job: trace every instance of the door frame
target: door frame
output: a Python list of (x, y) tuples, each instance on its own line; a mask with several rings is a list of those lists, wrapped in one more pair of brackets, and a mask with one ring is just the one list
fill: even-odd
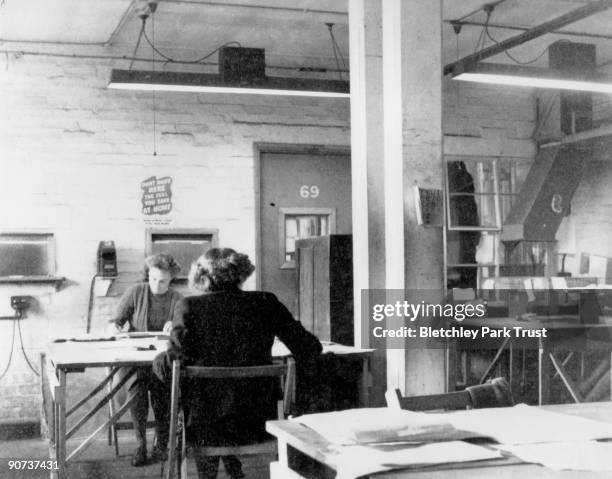
[[(261, 158), (263, 154), (270, 153), (301, 154), (326, 155), (346, 155), (351, 159), (351, 150), (350, 145), (332, 145), (310, 144), (278, 143), (262, 142), (253, 142), (254, 154), (254, 181), (255, 203), (255, 232), (256, 236), (255, 253), (256, 274), (255, 278), (256, 282), (256, 289), (261, 289), (261, 259), (262, 255), (261, 232)], [(352, 208), (352, 197), (350, 201)]]

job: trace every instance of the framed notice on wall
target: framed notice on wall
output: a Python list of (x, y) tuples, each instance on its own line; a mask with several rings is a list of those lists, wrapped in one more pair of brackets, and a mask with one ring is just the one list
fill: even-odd
[(169, 176), (159, 177), (151, 176), (140, 183), (142, 214), (147, 224), (168, 225), (171, 221), (170, 214), (173, 208), (172, 197), (173, 199), (172, 189), (173, 179)]

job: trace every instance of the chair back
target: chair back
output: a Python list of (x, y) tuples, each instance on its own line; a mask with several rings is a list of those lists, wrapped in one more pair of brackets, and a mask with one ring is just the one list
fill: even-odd
[(262, 377), (275, 377), (282, 378), (286, 376), (288, 367), (284, 364), (275, 364), (273, 365), (233, 367), (211, 367), (189, 366), (184, 368), (181, 372), (181, 377), (196, 378), (223, 378), (232, 379)]
[[(180, 360), (174, 360), (172, 364), (171, 400), (170, 416), (169, 449), (167, 479), (172, 478), (177, 454), (176, 448), (177, 444), (178, 420), (180, 408), (180, 382), (181, 378), (220, 379), (234, 379), (276, 377), (280, 380), (285, 379), (284, 386), (285, 392), (289, 386), (288, 365), (280, 364), (256, 366), (224, 367), (194, 366), (188, 366), (182, 369)], [(209, 455), (252, 454), (267, 450), (265, 447), (261, 448), (257, 445), (251, 446), (246, 446), (207, 448), (214, 452)], [(185, 441), (185, 429), (183, 426), (182, 451), (181, 455), (183, 464), (181, 468), (184, 475), (186, 472)], [(284, 419), (284, 402), (282, 398), (277, 402), (278, 419)]]
[(414, 396), (403, 396), (398, 388), (393, 390), (388, 390), (385, 395), (387, 406), (396, 409), (401, 409), (415, 411), (438, 410), (442, 410), (465, 409), (471, 407), (471, 399), (469, 394), (465, 391), (460, 391), (438, 394)]
[(498, 377), (485, 384), (470, 387), (465, 390), (439, 394), (412, 396), (402, 396), (400, 389), (388, 390), (385, 396), (388, 407), (414, 411), (463, 409), (513, 406), (513, 399), (509, 385), (504, 378)]
[(502, 377), (498, 377), (488, 381), (484, 384), (467, 387), (465, 391), (470, 395), (471, 405), (472, 408), (509, 407), (514, 405), (513, 397), (510, 386), (506, 379)]

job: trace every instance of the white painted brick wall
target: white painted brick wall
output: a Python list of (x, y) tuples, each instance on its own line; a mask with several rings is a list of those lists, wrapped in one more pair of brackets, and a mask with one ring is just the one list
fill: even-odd
[[(85, 333), (90, 280), (95, 273), (98, 241), (115, 240), (121, 277), (111, 289), (109, 298), (96, 298), (91, 330), (98, 331), (113, 314), (117, 299), (130, 282), (137, 280), (144, 253), (144, 222), (142, 216), (140, 182), (151, 176), (173, 176), (171, 228), (219, 228), (220, 243), (255, 256), (255, 214), (253, 142), (347, 145), (349, 141), (349, 105), (347, 100), (251, 96), (165, 93), (156, 95), (156, 129), (157, 155), (153, 157), (153, 94), (106, 90), (111, 68), (126, 66), (103, 61), (27, 56), (0, 58), (0, 146), (3, 184), (0, 190), (0, 230), (46, 229), (56, 234), (58, 274), (68, 279), (59, 292), (50, 286), (0, 285), (0, 314), (12, 314), (8, 298), (16, 293), (35, 296), (36, 307), (21, 324), (26, 351), (38, 369), (38, 354), (44, 349), (49, 337)], [(444, 115), (447, 150), (477, 154), (507, 154), (530, 159), (533, 148), (529, 135), (533, 125), (533, 107), (530, 94), (478, 89), (463, 85), (458, 93), (453, 86), (446, 85)], [(0, 421), (38, 418), (38, 379), (29, 369), (17, 344), (12, 365), (0, 384)], [(11, 322), (0, 322), (0, 372), (6, 364), (10, 343)], [(467, 133), (478, 138), (462, 138)]]
[[(0, 189), (0, 230), (45, 229), (56, 234), (58, 274), (69, 279), (57, 293), (52, 286), (0, 285), (0, 314), (12, 314), (8, 298), (16, 293), (35, 296), (37, 306), (21, 324), (26, 352), (38, 370), (39, 355), (50, 337), (85, 332), (90, 281), (95, 272), (98, 241), (113, 239), (118, 250), (118, 267), (122, 277), (110, 291), (110, 297), (95, 299), (91, 330), (100, 330), (114, 312), (118, 298), (130, 282), (137, 280), (144, 256), (144, 223), (141, 211), (141, 181), (151, 176), (173, 176), (171, 228), (218, 227), (221, 244), (235, 248), (255, 257), (255, 212), (253, 142), (266, 142), (345, 145), (349, 142), (349, 101), (227, 95), (163, 94), (156, 95), (156, 127), (157, 155), (153, 157), (153, 94), (106, 90), (112, 63), (25, 56), (5, 59), (0, 66), (0, 144), (3, 185)], [(8, 374), (0, 381), (0, 421), (38, 418), (38, 379), (28, 367), (17, 342)], [(10, 348), (11, 321), (0, 322), (0, 372), (6, 365)]]

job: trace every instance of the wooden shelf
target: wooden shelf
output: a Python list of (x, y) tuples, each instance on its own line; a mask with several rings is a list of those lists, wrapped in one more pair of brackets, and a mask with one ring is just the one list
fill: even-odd
[(0, 278), (0, 284), (53, 284), (57, 290), (61, 285), (66, 279), (65, 277), (51, 276), (5, 276)]

